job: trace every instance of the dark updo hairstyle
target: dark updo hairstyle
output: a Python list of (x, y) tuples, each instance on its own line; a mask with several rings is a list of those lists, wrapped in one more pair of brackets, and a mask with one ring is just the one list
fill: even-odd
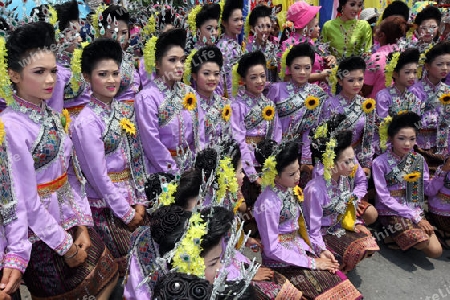
[(337, 128), (346, 117), (342, 113), (337, 115), (333, 115), (330, 120), (327, 121), (327, 138), (322, 138), (314, 139), (314, 132), (311, 131), (311, 139), (312, 141), (310, 147), (313, 161), (319, 161), (323, 163), (323, 154), (326, 150), (326, 145), (330, 138), (333, 131), (334, 133), (334, 137), (336, 140), (336, 147), (334, 148), (335, 158), (334, 162), (338, 160), (341, 153), (347, 148), (351, 147), (352, 141), (352, 132), (348, 130), (344, 130), (336, 132)]
[(264, 54), (260, 51), (258, 49), (258, 51), (247, 53), (241, 56), (237, 70), (237, 73), (243, 78), (245, 77), (250, 67), (252, 67), (258, 65), (262, 65), (266, 68), (266, 62)]
[[(242, 280), (238, 281), (226, 281), (225, 283), (225, 287), (224, 291), (220, 292), (216, 299), (221, 300), (235, 300), (237, 294), (240, 294), (245, 286), (246, 285), (245, 280)], [(256, 299), (256, 293), (254, 288), (251, 284), (246, 287), (246, 288), (238, 299), (241, 300), (251, 300)]]
[(203, 220), (208, 223), (208, 231), (206, 235), (204, 235), (201, 241), (201, 246), (202, 250), (201, 255), (203, 258), (211, 249), (219, 244), (224, 236), (226, 236), (231, 228), (232, 223), (234, 218), (234, 213), (225, 208), (220, 206), (215, 206), (201, 210), (201, 215)]
[(196, 276), (177, 272), (169, 272), (169, 273), (159, 278), (156, 284), (153, 292), (152, 299), (156, 300), (177, 299), (207, 300), (211, 298), (212, 292), (212, 286), (206, 279), (202, 279)]
[(361, 70), (365, 71), (366, 67), (366, 63), (365, 63), (364, 59), (359, 56), (354, 56), (346, 58), (339, 63), (339, 65), (337, 73), (337, 78), (341, 80), (344, 79), (344, 75), (348, 72), (350, 72), (356, 70)]
[(202, 181), (201, 175), (201, 171), (197, 169), (192, 169), (182, 174), (175, 195), (175, 204), (180, 206), (186, 209), (188, 206), (188, 202), (189, 198), (199, 197), (198, 196), (200, 192), (200, 188)]
[(402, 1), (400, 1), (396, 0), (387, 6), (383, 12), (382, 19), (383, 20), (391, 16), (399, 16), (403, 17), (405, 21), (409, 21), (409, 8), (407, 4)]
[(197, 74), (202, 65), (208, 62), (212, 62), (217, 64), (221, 70), (223, 63), (223, 57), (221, 51), (215, 46), (206, 46), (200, 49), (193, 55), (191, 63), (191, 69), (193, 74)]
[[(412, 63), (417, 63), (419, 62), (420, 54), (419, 50), (416, 48), (409, 48), (402, 52), (401, 53), (398, 59), (396, 67), (394, 68), (394, 72), (398, 72), (406, 65)], [(391, 60), (394, 52), (393, 52), (389, 54), (388, 59), (389, 60)]]
[(109, 24), (108, 25), (107, 19), (109, 15), (111, 19), (111, 22), (114, 22), (114, 20), (120, 21), (124, 21), (127, 25), (128, 26), (130, 22), (130, 15), (127, 10), (123, 7), (118, 5), (109, 5), (102, 13), (103, 20), (101, 22), (102, 26), (106, 29)]
[(161, 34), (158, 39), (155, 46), (155, 58), (156, 62), (160, 62), (164, 56), (172, 47), (177, 46), (181, 47), (184, 50), (186, 43), (186, 31), (182, 29), (173, 29), (168, 31)]
[(287, 66), (291, 66), (291, 65), (296, 58), (301, 57), (309, 57), (311, 60), (311, 64), (312, 66), (315, 62), (315, 52), (309, 43), (299, 43), (291, 48), (291, 49), (286, 57), (286, 64)]
[(203, 150), (197, 153), (195, 164), (195, 168), (204, 173), (205, 178), (203, 179), (208, 180), (212, 173), (216, 168), (217, 164), (217, 153), (215, 149), (210, 147), (208, 147)]
[(161, 13), (157, 15), (158, 24), (158, 28), (159, 30), (163, 30), (165, 26), (170, 24), (173, 25), (174, 25), (175, 21), (175, 14), (173, 13), (171, 8), (166, 8), (168, 9), (163, 10), (164, 14), (163, 16)]
[(382, 21), (380, 24), (379, 31), (380, 33), (383, 32), (385, 37), (386, 37), (386, 44), (395, 44), (401, 37), (405, 36), (407, 31), (408, 31), (409, 27), (406, 21), (400, 16), (390, 16)]
[(244, 6), (243, 1), (244, 0), (226, 0), (225, 4), (223, 9), (221, 18), (222, 22), (228, 22), (230, 17), (235, 9), (239, 9), (242, 10)]
[(117, 41), (107, 38), (99, 38), (85, 47), (83, 50), (81, 58), (81, 69), (82, 73), (90, 75), (100, 61), (110, 59), (117, 63), (120, 66), (122, 62), (122, 49), (120, 45)]
[[(275, 156), (276, 162), (276, 169), (279, 175), (281, 174), (285, 168), (294, 162), (298, 160), (299, 155), (299, 146), (297, 142), (289, 142), (283, 146), (283, 149)], [(272, 140), (264, 140), (257, 144), (257, 148), (255, 150), (255, 157), (260, 165), (264, 165), (265, 160), (274, 153), (275, 148), (277, 147), (277, 143)]]
[(432, 19), (432, 20), (436, 20), (438, 25), (439, 26), (441, 22), (442, 14), (440, 10), (436, 7), (435, 7), (431, 5), (426, 7), (422, 10), (422, 11), (418, 13), (414, 21), (414, 22), (418, 27), (424, 21)]
[(337, 10), (338, 13), (342, 13), (343, 8), (349, 0), (339, 0), (339, 4)]
[(253, 27), (256, 26), (256, 25), (258, 18), (271, 17), (272, 13), (272, 9), (266, 5), (260, 4), (261, 5), (257, 5), (250, 13), (249, 18), (249, 25)]
[(55, 7), (54, 7), (57, 12), (58, 22), (58, 27), (61, 32), (70, 26), (69, 25), (70, 21), (78, 21), (79, 17), (79, 13), (78, 4), (76, 0), (72, 0), (64, 3), (55, 5)]
[(202, 6), (201, 10), (197, 13), (196, 18), (196, 26), (198, 30), (206, 21), (213, 20), (219, 21), (220, 17), (220, 6), (221, 5), (212, 3), (210, 4), (206, 4)]
[(174, 181), (174, 176), (172, 174), (163, 172), (157, 172), (159, 173), (154, 173), (149, 175), (145, 183), (145, 191), (147, 199), (151, 202), (151, 207), (156, 201), (155, 197), (157, 197), (163, 192), (161, 186), (161, 179), (164, 178), (167, 183), (170, 183), (173, 179)]
[(428, 51), (425, 55), (425, 62), (426, 64), (430, 64), (439, 56), (447, 54), (450, 54), (450, 42), (448, 41), (444, 41), (446, 42), (441, 42), (436, 45)]
[(34, 23), (24, 24), (12, 31), (6, 43), (8, 68), (16, 72), (21, 72), (25, 66), (24, 63), (35, 60), (37, 58), (32, 55), (40, 51), (47, 50), (53, 50), (54, 44), (56, 46), (55, 33), (52, 25), (45, 22), (36, 22)]
[(417, 134), (420, 128), (421, 117), (415, 113), (413, 112), (408, 112), (397, 115), (396, 115), (392, 118), (392, 122), (389, 124), (388, 131), (388, 137), (393, 138), (401, 129), (406, 128), (413, 128), (416, 133)]
[(159, 245), (159, 254), (162, 256), (173, 249), (184, 233), (188, 221), (192, 214), (192, 213), (177, 205), (171, 205), (169, 206), (162, 206), (150, 215), (151, 225), (150, 227), (151, 231), (151, 235), (156, 243)]

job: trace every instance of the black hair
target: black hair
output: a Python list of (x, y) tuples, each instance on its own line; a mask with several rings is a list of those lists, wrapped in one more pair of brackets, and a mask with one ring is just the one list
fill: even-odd
[(314, 132), (311, 131), (311, 139), (312, 141), (310, 147), (313, 161), (319, 160), (319, 161), (323, 162), (323, 154), (326, 150), (326, 145), (329, 140), (331, 136), (331, 132), (334, 132), (334, 137), (336, 141), (336, 145), (334, 149), (335, 157), (336, 162), (339, 158), (340, 154), (346, 149), (351, 146), (352, 142), (352, 132), (348, 130), (336, 131), (338, 127), (341, 123), (346, 117), (342, 114), (338, 114), (331, 117), (331, 119), (327, 121), (327, 138), (323, 137), (316, 139), (313, 138)]
[(69, 22), (72, 21), (78, 21), (79, 17), (79, 13), (78, 4), (76, 0), (72, 0), (64, 3), (55, 5), (55, 7), (54, 7), (57, 12), (58, 22), (59, 20), (58, 26), (60, 31), (64, 31), (65, 29), (69, 27)]
[[(299, 156), (301, 156), (299, 153), (299, 144), (296, 142), (289, 142), (283, 146), (283, 149), (275, 156), (276, 162), (276, 169), (279, 174), (288, 166), (294, 162), (297, 161)], [(263, 165), (265, 161), (268, 157), (272, 155), (277, 145), (276, 141), (266, 139), (261, 142), (257, 144), (257, 148), (255, 150), (255, 157), (259, 164)]]
[(396, 115), (392, 118), (392, 122), (389, 124), (388, 131), (388, 136), (392, 138), (393, 137), (402, 129), (405, 128), (413, 128), (416, 133), (417, 134), (420, 128), (420, 124), (421, 118), (420, 116), (413, 112), (407, 112), (397, 115)]
[(347, 72), (350, 72), (356, 70), (361, 70), (365, 71), (366, 67), (366, 63), (365, 63), (364, 59), (359, 56), (354, 56), (346, 58), (339, 63), (339, 65), (337, 73), (337, 77), (342, 80)]
[(151, 235), (154, 240), (159, 246), (159, 254), (162, 256), (173, 249), (184, 233), (188, 221), (192, 214), (192, 213), (177, 205), (171, 205), (169, 206), (162, 206), (150, 215), (151, 225), (150, 227), (151, 231)]
[(201, 171), (197, 169), (193, 169), (188, 171), (187, 171), (181, 175), (180, 181), (175, 194), (175, 204), (180, 206), (186, 209), (188, 206), (188, 202), (189, 198), (198, 197), (200, 191), (200, 187), (202, 182)]
[(156, 43), (155, 50), (155, 59), (158, 63), (170, 48), (174, 46), (179, 46), (184, 50), (186, 43), (186, 31), (182, 29), (173, 29), (168, 31), (161, 34), (158, 39)]
[(191, 63), (191, 69), (193, 74), (196, 74), (204, 63), (211, 62), (216, 63), (219, 67), (221, 69), (223, 65), (223, 57), (221, 51), (215, 46), (206, 46), (200, 49), (193, 55)]
[(186, 299), (207, 300), (211, 298), (213, 286), (205, 279), (200, 278), (194, 275), (189, 275), (184, 273), (174, 272), (169, 272), (157, 280), (152, 295), (152, 299), (156, 300), (175, 299)]
[(400, 1), (396, 0), (387, 6), (383, 12), (382, 16), (382, 20), (383, 20), (391, 16), (400, 16), (404, 18), (406, 22), (407, 21), (409, 20), (409, 8), (407, 4), (402, 1)]
[(1, 30), (8, 33), (10, 30), (10, 28), (8, 24), (4, 18), (0, 16), (0, 30)]
[(39, 22), (45, 22), (48, 15), (50, 13), (48, 7), (49, 9), (49, 5), (47, 4), (42, 4), (40, 5), (32, 8), (30, 15), (31, 17), (35, 16), (37, 17)]
[(158, 24), (158, 29), (162, 30), (164, 26), (170, 24), (174, 24), (175, 20), (175, 14), (173, 13), (171, 8), (168, 8), (164, 10), (164, 17), (162, 14), (158, 14), (157, 16)]
[(202, 250), (201, 255), (203, 257), (214, 247), (218, 245), (221, 241), (223, 237), (227, 235), (231, 227), (234, 217), (234, 213), (224, 207), (216, 206), (215, 206), (201, 210), (201, 215), (203, 220), (208, 223), (208, 229), (207, 234), (203, 236), (201, 243)]
[(34, 60), (38, 57), (33, 56), (33, 54), (41, 50), (52, 50), (52, 49), (56, 43), (54, 29), (52, 25), (45, 22), (37, 22), (33, 23), (25, 24), (12, 31), (6, 43), (8, 68), (20, 73), (25, 66), (24, 64)]
[(217, 163), (217, 153), (215, 149), (210, 147), (208, 147), (203, 150), (197, 153), (195, 164), (195, 168), (197, 168), (200, 172), (204, 171), (205, 180), (208, 180), (211, 175), (212, 172), (216, 169)]
[[(246, 286), (245, 280), (240, 280), (238, 281), (226, 281), (225, 284), (225, 288), (217, 297), (218, 300), (234, 300), (237, 294), (241, 293), (242, 289)], [(238, 299), (247, 300), (251, 300), (256, 299), (256, 292), (254, 287), (251, 284), (247, 286), (245, 290), (242, 294)]]
[(128, 27), (130, 20), (130, 15), (127, 10), (123, 7), (119, 5), (109, 5), (102, 13), (103, 20), (101, 22), (102, 26), (106, 29), (109, 24), (108, 23), (108, 16), (110, 16), (111, 20), (111, 22), (114, 22), (114, 20), (120, 21), (124, 21), (127, 25)]
[(207, 21), (211, 20), (215, 20), (219, 21), (220, 17), (220, 11), (221, 9), (219, 4), (215, 4), (213, 3), (211, 4), (206, 4), (202, 6), (201, 10), (197, 13), (196, 18), (196, 27), (199, 28)]
[(339, 0), (339, 2), (337, 10), (338, 13), (342, 13), (343, 6), (345, 6), (345, 4), (349, 1), (347, 0)]
[[(420, 51), (416, 48), (409, 48), (402, 52), (401, 52), (397, 62), (396, 68), (395, 66), (394, 70), (395, 72), (399, 72), (405, 65), (412, 63), (418, 63), (419, 61), (420, 55)], [(395, 53), (393, 52), (388, 55), (388, 60), (391, 60), (392, 56)]]
[(226, 2), (223, 9), (221, 18), (223, 22), (228, 22), (229, 17), (230, 17), (235, 9), (239, 9), (242, 10), (244, 6), (243, 1), (244, 0), (226, 0)]
[(256, 25), (258, 18), (265, 17), (271, 17), (272, 13), (272, 9), (269, 7), (265, 5), (257, 5), (251, 12), (249, 16), (249, 22), (250, 26), (256, 26)]
[(82, 52), (81, 61), (81, 69), (82, 73), (90, 75), (97, 65), (99, 61), (110, 59), (114, 60), (120, 67), (122, 60), (122, 49), (119, 42), (108, 38), (99, 38), (85, 47)]
[(290, 51), (286, 57), (286, 66), (290, 66), (295, 59), (295, 58), (302, 57), (309, 57), (311, 60), (311, 64), (312, 66), (315, 62), (315, 52), (309, 43), (301, 43), (292, 47)]
[(239, 144), (233, 139), (222, 140), (221, 145), (222, 150), (226, 153), (231, 157), (233, 168), (236, 170), (238, 163), (241, 158), (241, 152), (239, 146)]
[(439, 43), (429, 50), (425, 55), (425, 62), (426, 64), (430, 64), (439, 56), (447, 54), (450, 54), (450, 42), (446, 41)]
[(243, 78), (245, 77), (250, 67), (258, 65), (262, 65), (266, 68), (266, 62), (264, 54), (260, 51), (258, 49), (258, 51), (247, 53), (241, 56), (237, 70), (237, 73)]
[(441, 11), (436, 7), (432, 6), (426, 6), (422, 11), (418, 13), (414, 21), (414, 24), (420, 25), (423, 21), (432, 19), (437, 21), (437, 24), (440, 25), (441, 21), (442, 15)]
[(155, 202), (155, 198), (161, 194), (163, 192), (161, 186), (161, 177), (165, 179), (167, 183), (171, 182), (174, 178), (173, 174), (162, 172), (157, 172), (159, 173), (154, 173), (149, 175), (145, 183), (145, 191), (147, 199), (153, 204)]

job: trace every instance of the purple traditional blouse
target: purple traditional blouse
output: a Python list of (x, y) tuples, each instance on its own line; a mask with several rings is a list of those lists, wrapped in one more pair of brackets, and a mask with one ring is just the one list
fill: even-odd
[[(231, 129), (230, 125), (231, 113), (231, 103), (229, 99), (220, 96), (214, 92), (211, 98), (207, 99), (207, 98), (197, 94), (197, 99), (199, 99), (199, 103), (202, 110), (204, 112), (205, 140), (206, 143), (214, 143), (213, 141), (220, 137), (225, 138), (223, 137), (231, 136)], [(227, 108), (229, 115), (224, 117), (224, 113)]]
[[(32, 243), (41, 240), (60, 255), (64, 255), (69, 249), (73, 242), (72, 236), (66, 231), (73, 227), (80, 226), (94, 226), (88, 201), (83, 192), (81, 181), (82, 176), (74, 154), (72, 142), (63, 128), (60, 116), (43, 102), (41, 106), (37, 106), (14, 95), (15, 102), (2, 113), (2, 118), (4, 122), (10, 157), (19, 159), (14, 159), (10, 162), (11, 178), (12, 185), (2, 187), (10, 189), (5, 191), (25, 204), (28, 218), (29, 234), (29, 239)], [(14, 186), (15, 194), (10, 191)]]
[[(247, 92), (242, 91), (232, 102), (232, 113), (231, 124), (234, 138), (239, 145), (241, 153), (242, 164), (246, 174), (254, 182), (257, 178), (257, 173), (255, 169), (256, 161), (254, 154), (254, 143), (264, 139), (274, 139), (278, 144), (281, 140), (282, 134), (281, 126), (278, 115), (275, 111), (275, 103), (263, 95), (257, 96), (252, 95)], [(274, 110), (274, 115), (271, 120), (264, 120), (263, 113), (265, 108), (270, 108)]]
[(2, 98), (0, 96), (0, 114), (7, 106), (6, 101)]
[(195, 90), (181, 82), (176, 82), (172, 89), (167, 87), (160, 77), (152, 82), (137, 95), (135, 104), (136, 114), (136, 119), (141, 137), (149, 173), (162, 172), (174, 172), (178, 169), (180, 161), (177, 155), (177, 148), (184, 150), (190, 149), (194, 154), (203, 148), (205, 143), (204, 122), (204, 114), (197, 100), (196, 106), (191, 110), (185, 109), (183, 105), (183, 100), (188, 93), (195, 94)]
[(364, 98), (358, 95), (354, 98), (350, 100), (345, 99), (340, 93), (339, 95), (329, 98), (322, 107), (320, 122), (322, 122), (330, 119), (332, 115), (339, 114), (343, 114), (347, 117), (342, 121), (337, 130), (348, 130), (352, 131), (352, 146), (355, 150), (358, 160), (363, 168), (370, 168), (372, 163), (372, 159), (375, 149), (374, 151), (376, 124), (376, 114), (375, 107), (367, 114), (363, 109)]
[(136, 69), (134, 63), (134, 59), (132, 55), (123, 51), (123, 58), (122, 62), (120, 66), (120, 70), (121, 80), (119, 89), (116, 98), (119, 101), (134, 101), (136, 95), (139, 91), (141, 81), (139, 72)]
[(439, 154), (448, 155), (448, 145), (450, 129), (450, 105), (442, 105), (439, 100), (442, 95), (450, 93), (450, 86), (440, 81), (437, 85), (432, 84), (426, 77), (421, 80), (411, 87), (411, 91), (419, 98), (423, 106), (423, 110), (421, 116), (421, 129), (417, 138), (417, 145), (423, 149), (429, 149), (436, 147)]
[(253, 212), (258, 228), (260, 234), (263, 247), (262, 257), (263, 265), (270, 267), (285, 267), (294, 266), (306, 268), (311, 268), (312, 258), (307, 255), (307, 252), (313, 253), (312, 249), (298, 233), (299, 228), (298, 219), (303, 217), (301, 208), (293, 193), (292, 189), (282, 190), (281, 187), (266, 187), (258, 198), (254, 206)]
[[(271, 85), (267, 97), (275, 103), (282, 130), (283, 135), (290, 135), (301, 134), (302, 154), (301, 164), (312, 164), (309, 134), (311, 130), (317, 127), (321, 109), (321, 106), (329, 96), (318, 85), (307, 83), (300, 87), (292, 82), (279, 82)], [(309, 97), (316, 97), (318, 106), (311, 110), (306, 107), (306, 101)]]
[[(436, 193), (443, 184), (444, 179), (439, 168), (431, 181), (429, 177), (428, 165), (420, 154), (412, 152), (402, 158), (393, 153), (389, 147), (386, 152), (376, 158), (373, 163), (372, 170), (373, 178), (376, 190), (376, 208), (380, 216), (399, 216), (410, 219), (417, 223), (423, 218), (424, 212), (424, 195), (431, 195)], [(405, 181), (404, 176), (414, 172), (418, 172), (418, 177), (416, 181), (409, 183)]]
[(223, 56), (224, 60), (223, 66), (221, 74), (221, 78), (220, 83), (216, 90), (217, 94), (221, 95), (225, 95), (225, 90), (230, 97), (232, 94), (232, 69), (233, 65), (237, 63), (241, 57), (243, 53), (241, 45), (237, 42), (237, 37), (229, 37), (224, 34), (221, 39), (218, 40), (217, 46), (220, 50)]
[(377, 93), (376, 98), (376, 109), (378, 117), (382, 119), (386, 118), (388, 115), (391, 116), (397, 115), (400, 111), (410, 111), (414, 112), (419, 115), (423, 114), (422, 113), (423, 105), (418, 97), (408, 89), (404, 90), (406, 91), (402, 93), (394, 86), (383, 89)]
[(437, 181), (437, 183), (430, 188), (428, 195), (428, 208), (429, 212), (446, 217), (450, 217), (450, 172), (442, 172), (438, 175), (445, 179), (441, 181)]
[(279, 55), (280, 51), (277, 45), (268, 40), (262, 45), (258, 45), (253, 38), (253, 36), (249, 37), (250, 40), (246, 47), (245, 51), (248, 53), (257, 51), (261, 51), (264, 55), (266, 60), (266, 68), (267, 82), (276, 82), (278, 78), (277, 74), (278, 70), (279, 60)]
[(80, 163), (81, 169), (87, 180), (86, 191), (91, 207), (100, 208), (110, 208), (118, 218), (122, 219), (127, 224), (133, 219), (135, 212), (131, 206), (138, 204), (146, 205), (146, 198), (144, 193), (145, 175), (143, 155), (138, 133), (128, 133), (122, 123), (126, 120), (134, 125), (134, 110), (132, 106), (125, 104), (114, 99), (110, 105), (104, 103), (93, 97), (90, 103), (83, 109), (71, 128), (73, 143)]

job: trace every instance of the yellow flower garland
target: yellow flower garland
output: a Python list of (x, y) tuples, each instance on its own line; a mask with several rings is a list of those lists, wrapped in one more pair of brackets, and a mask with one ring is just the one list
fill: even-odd
[(2, 145), (4, 141), (5, 135), (5, 131), (4, 124), (0, 118), (0, 145)]
[(372, 98), (366, 98), (366, 100), (362, 103), (362, 107), (363, 111), (367, 114), (369, 114), (375, 109), (376, 105), (376, 101)]
[(297, 196), (298, 203), (299, 201), (300, 203), (304, 201), (304, 196), (303, 191), (299, 186), (295, 186), (293, 189), (293, 192), (295, 196)]
[(446, 105), (450, 104), (450, 95), (449, 93), (446, 93), (442, 94), (439, 98), (439, 100), (442, 105)]
[(291, 50), (293, 46), (291, 45), (286, 48), (286, 49), (283, 53), (281, 59), (281, 65), (279, 74), (278, 74), (281, 80), (284, 80), (286, 73), (286, 68), (287, 68), (286, 64), (286, 60), (287, 56)]
[(191, 77), (192, 71), (191, 64), (193, 57), (197, 52), (197, 50), (195, 49), (193, 49), (186, 59), (184, 64), (184, 68), (183, 81), (186, 85), (191, 85)]
[(144, 35), (145, 36), (149, 37), (156, 32), (156, 20), (154, 15), (151, 15), (148, 20), (147, 23), (142, 30), (142, 31)]
[(388, 135), (388, 128), (391, 122), (392, 122), (392, 117), (390, 116), (386, 116), (388, 117), (384, 118), (379, 127), (380, 145), (381, 150), (385, 151), (387, 147)]
[(222, 111), (222, 117), (225, 122), (228, 122), (231, 116), (232, 112), (231, 106), (228, 104), (226, 105), (225, 105)]
[(315, 139), (322, 138), (326, 138), (328, 133), (328, 128), (327, 123), (323, 123), (323, 125), (319, 126), (316, 130), (314, 136)]
[(338, 70), (338, 65), (335, 65), (331, 70), (331, 72), (328, 79), (329, 85), (330, 85), (332, 94), (334, 95), (336, 94), (336, 90), (338, 82), (337, 74)]
[(250, 14), (249, 12), (245, 20), (244, 31), (244, 40), (246, 39), (248, 40), (250, 36), (250, 27), (249, 20)]
[(201, 5), (196, 5), (191, 11), (188, 15), (188, 19), (187, 22), (191, 31), (192, 35), (195, 36), (196, 34), (197, 29), (196, 22), (196, 18), (197, 14), (201, 11), (202, 7)]
[(264, 120), (268, 121), (272, 121), (274, 119), (275, 115), (275, 108), (273, 106), (269, 105), (268, 105), (264, 107), (262, 111), (262, 116)]
[(146, 70), (148, 74), (154, 73), (156, 64), (155, 57), (156, 41), (157, 43), (158, 37), (156, 36), (152, 36), (146, 43), (144, 47), (143, 54), (145, 66), (145, 70)]
[(322, 157), (324, 168), (324, 175), (323, 175), (326, 181), (329, 181), (331, 178), (331, 170), (335, 164), (334, 160), (336, 155), (335, 156), (334, 148), (336, 147), (336, 143), (337, 143), (335, 138), (331, 138), (327, 143), (326, 146), (326, 150), (323, 154)]
[(390, 87), (392, 84), (393, 79), (392, 76), (394, 71), (396, 67), (400, 56), (400, 52), (395, 52), (392, 56), (392, 57), (388, 64), (386, 64), (384, 72), (385, 72), (385, 85), (386, 87)]
[(12, 84), (8, 73), (7, 56), (6, 42), (4, 38), (5, 37), (0, 37), (0, 97), (3, 98), (8, 105), (12, 104), (14, 101), (13, 97)]
[(426, 54), (433, 48), (433, 44), (431, 42), (429, 45), (420, 55), (417, 72), (417, 78), (420, 79), (422, 78), (423, 70), (424, 64), (425, 66)]
[(177, 188), (177, 184), (173, 183), (169, 183), (166, 188), (163, 188), (163, 192), (159, 195), (159, 204), (162, 205), (166, 206), (175, 203), (175, 199), (174, 194), (176, 192)]
[(241, 80), (241, 76), (237, 72), (239, 64), (237, 62), (234, 66), (233, 64), (232, 73), (232, 95), (234, 98), (237, 94), (238, 89), (240, 80)]
[(223, 199), (226, 195), (227, 190), (232, 194), (236, 194), (238, 190), (238, 185), (235, 171), (232, 165), (232, 161), (230, 157), (226, 157), (219, 161), (219, 169), (217, 183), (218, 181), (218, 190), (216, 194), (218, 199)]
[(66, 109), (64, 109), (62, 110), (61, 123), (66, 133), (70, 132), (69, 131), (69, 127), (71, 122), (71, 118), (68, 110)]
[(55, 31), (55, 36), (58, 37), (60, 32), (58, 24), (58, 19), (57, 12), (52, 5), (48, 5), (49, 15), (49, 24), (50, 24), (54, 27)]
[(417, 171), (414, 172), (412, 172), (408, 174), (404, 175), (403, 179), (408, 182), (415, 182), (420, 179), (421, 173)]
[(176, 249), (173, 257), (172, 266), (175, 270), (179, 272), (204, 278), (204, 273), (205, 269), (204, 260), (200, 255), (202, 249), (200, 245), (203, 237), (207, 232), (207, 224), (204, 222), (199, 213), (194, 213), (189, 220), (189, 226), (185, 235)]
[(82, 42), (81, 44), (81, 48), (75, 49), (73, 52), (70, 68), (71, 66), (72, 76), (70, 80), (71, 87), (74, 93), (78, 92), (79, 89), (81, 85), (82, 80), (81, 67), (81, 59), (83, 50), (85, 46), (89, 44), (89, 42)]
[(278, 173), (276, 169), (276, 165), (277, 165), (275, 156), (269, 156), (265, 161), (262, 170), (262, 174), (261, 179), (262, 183), (262, 187), (270, 186), (274, 186), (275, 177), (279, 174)]
[(191, 92), (188, 92), (185, 96), (183, 100), (183, 105), (184, 109), (190, 110), (194, 110), (196, 108), (197, 104), (197, 100), (195, 94)]
[(317, 97), (312, 96), (308, 96), (305, 100), (305, 105), (308, 110), (314, 110), (315, 108), (319, 106), (320, 102), (319, 98)]
[(126, 118), (122, 118), (120, 121), (120, 125), (125, 132), (130, 135), (136, 135), (136, 130), (135, 126), (130, 120)]
[(106, 4), (102, 4), (95, 10), (95, 14), (92, 17), (92, 24), (95, 30), (94, 37), (96, 38), (100, 37), (100, 31), (99, 18), (102, 14), (105, 9), (107, 8)]

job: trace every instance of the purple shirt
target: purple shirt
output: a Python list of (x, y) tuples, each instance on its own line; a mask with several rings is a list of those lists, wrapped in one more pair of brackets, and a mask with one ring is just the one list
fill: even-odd
[(395, 86), (385, 88), (378, 92), (376, 96), (377, 114), (379, 118), (383, 119), (389, 115), (393, 116), (404, 110), (412, 111), (421, 116), (422, 105), (420, 99), (413, 93), (407, 88), (403, 94)]
[(197, 92), (197, 98), (199, 102), (201, 108), (204, 113), (205, 141), (207, 144), (215, 140), (220, 137), (224, 137), (231, 136), (231, 128), (230, 124), (231, 114), (231, 110), (230, 111), (230, 115), (228, 116), (228, 120), (224, 119), (222, 115), (224, 111), (225, 107), (231, 108), (231, 103), (229, 99), (219, 96), (215, 91), (210, 99), (208, 99), (200, 95)]
[(116, 99), (119, 101), (134, 101), (136, 95), (139, 91), (140, 85), (141, 84), (140, 75), (136, 69), (134, 63), (134, 58), (130, 54), (123, 52), (123, 60), (121, 64), (120, 69), (121, 81), (118, 93), (117, 92)]
[(436, 184), (433, 184), (429, 190), (428, 196), (428, 210), (433, 213), (441, 216), (450, 217), (450, 201), (448, 200), (450, 196), (450, 172), (441, 172), (434, 176), (439, 176), (445, 179), (443, 180), (437, 180)]
[(241, 45), (238, 42), (236, 37), (234, 38), (223, 35), (221, 39), (218, 41), (217, 46), (220, 49), (224, 59), (220, 83), (216, 90), (217, 94), (224, 95), (226, 90), (229, 97), (231, 97), (232, 93), (232, 69), (233, 65), (237, 63), (243, 54)]

